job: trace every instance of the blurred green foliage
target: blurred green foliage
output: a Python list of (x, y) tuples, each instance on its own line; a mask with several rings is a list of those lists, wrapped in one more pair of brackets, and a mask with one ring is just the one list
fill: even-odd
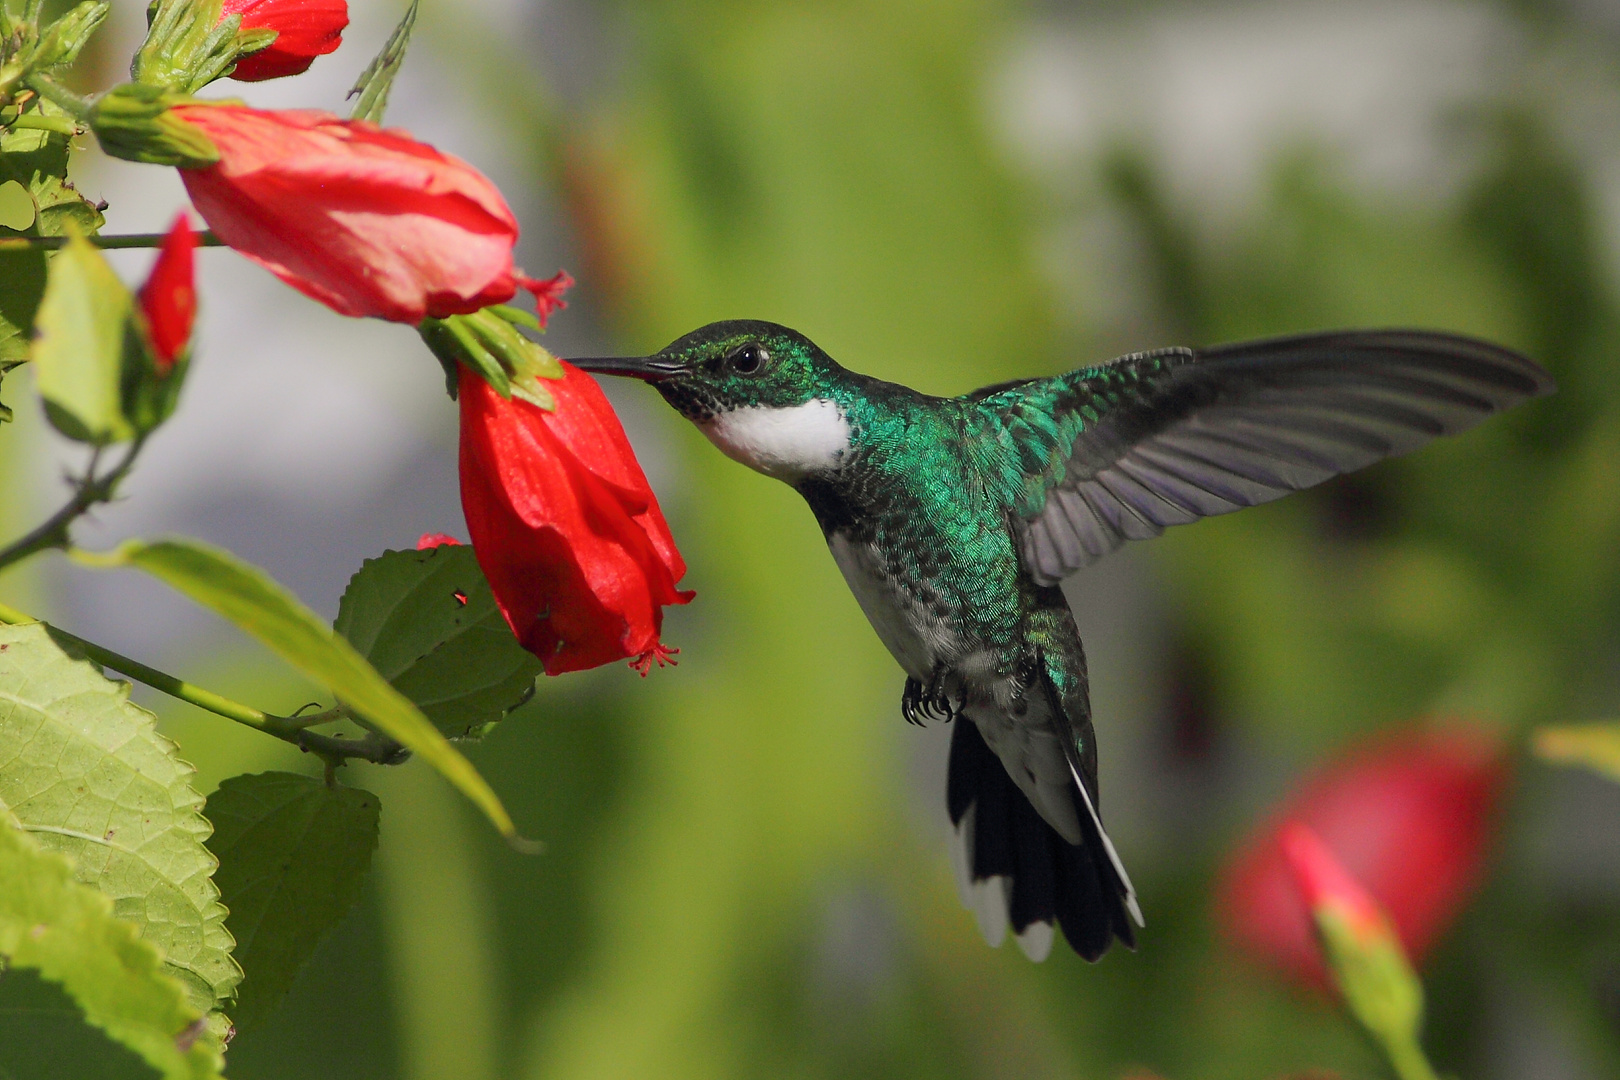
[[(1149, 918), (1140, 949), (1089, 967), (1061, 949), (1042, 967), (983, 946), (949, 884), (940, 827), (918, 819), (910, 793), (917, 739), (897, 718), (901, 676), (858, 613), (797, 495), (724, 460), (673, 415), (675, 523), (700, 600), (670, 619), (683, 664), (641, 683), (618, 669), (552, 682), (467, 753), (546, 855), (524, 858), (501, 845), (422, 768), (353, 770), (382, 799), (383, 837), (367, 898), (300, 976), (283, 1011), (235, 1040), (230, 1074), (248, 1078), (1107, 1077), (1145, 1066), (1171, 1080), (1277, 1077), (1323, 1068), (1354, 1078), (1381, 1075), (1376, 1054), (1331, 1002), (1278, 984), (1218, 942), (1209, 914), (1210, 881), (1229, 843), (1291, 776), (1358, 733), (1432, 713), (1464, 713), (1512, 729), (1615, 711), (1620, 513), (1620, 331), (1591, 177), (1532, 95), (1486, 103), (1468, 120), (1485, 152), (1455, 197), (1424, 202), (1353, 188), (1312, 148), (1278, 158), (1259, 203), (1220, 230), (1200, 229), (1203, 206), (1169, 190), (1151, 153), (1125, 148), (1095, 162), (1096, 198), (1130, 224), (1154, 336), (1130, 347), (1207, 342), (1342, 325), (1421, 325), (1474, 333), (1523, 349), (1554, 371), (1563, 391), (1460, 438), (1280, 503), (1172, 532), (1147, 562), (1164, 595), (1168, 657), (1141, 661), (1177, 685), (1180, 719), (1203, 733), (1136, 782), (1160, 785), (1200, 822), (1154, 821), (1172, 835), (1156, 861), (1126, 852)], [(799, 327), (852, 367), (941, 394), (1099, 359), (1075, 352), (1032, 254), (1045, 198), (995, 152), (984, 101), (987, 65), (1025, 10), (971, 0), (624, 2), (609, 9), (625, 50), (623, 83), (583, 115), (555, 116), (544, 101), (508, 101), (507, 115), (567, 200), (586, 260), (578, 275), (608, 303), (624, 349), (647, 350), (715, 317), (761, 317)], [(1528, 764), (1493, 880), (1429, 968), (1429, 1043), (1442, 1070), (1488, 1076), (1502, 1042), (1530, 1031), (1569, 1049), (1593, 1076), (1620, 1073), (1620, 907), (1611, 893), (1567, 893), (1545, 875), (1529, 825), (1558, 801), (1554, 776)], [(274, 766), (250, 733), (184, 738), (204, 722), (177, 718), (171, 729), (210, 776)], [(519, 57), (480, 57), (486, 73)]]

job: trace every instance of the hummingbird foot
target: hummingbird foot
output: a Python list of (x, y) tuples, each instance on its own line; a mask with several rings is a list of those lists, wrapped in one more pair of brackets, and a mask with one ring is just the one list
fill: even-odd
[(901, 708), (903, 718), (909, 723), (919, 726), (925, 726), (925, 721), (931, 719), (950, 722), (962, 714), (967, 700), (965, 688), (959, 689), (957, 699), (953, 701), (946, 687), (947, 668), (942, 664), (936, 666), (926, 685), (917, 679), (907, 677), (902, 697)]

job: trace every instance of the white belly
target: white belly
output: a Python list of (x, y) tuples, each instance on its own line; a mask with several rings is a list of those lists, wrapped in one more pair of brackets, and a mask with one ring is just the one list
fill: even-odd
[(842, 533), (834, 533), (829, 539), (829, 548), (859, 605), (882, 642), (910, 677), (926, 682), (937, 663), (950, 661), (961, 652), (960, 638), (953, 626), (938, 618), (887, 573), (884, 558), (872, 544), (850, 542)]

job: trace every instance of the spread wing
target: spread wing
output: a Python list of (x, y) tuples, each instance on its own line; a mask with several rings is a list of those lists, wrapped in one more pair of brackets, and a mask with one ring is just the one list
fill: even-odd
[(1164, 528), (1272, 500), (1392, 455), (1410, 452), (1435, 437), (1464, 431), (1494, 413), (1554, 389), (1553, 381), (1539, 366), (1510, 350), (1455, 335), (1415, 331), (1364, 331), (1285, 337), (1200, 350), (1176, 349), (1125, 356), (1102, 366), (981, 392), (973, 398), (1010, 446), (1015, 525), (1026, 565), (1037, 580), (1048, 585), (1120, 546), (1125, 540), (1158, 536)]

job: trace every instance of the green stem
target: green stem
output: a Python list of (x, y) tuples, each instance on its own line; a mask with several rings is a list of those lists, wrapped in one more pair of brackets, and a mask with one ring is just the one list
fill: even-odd
[[(84, 237), (92, 244), (103, 249), (157, 248), (161, 246), (167, 237), (168, 233), (139, 233)], [(0, 251), (33, 249), (52, 250), (60, 249), (69, 242), (69, 238), (62, 236), (43, 237), (15, 237), (0, 239)], [(196, 234), (198, 247), (218, 247), (227, 245), (211, 231), (201, 231)]]
[[(146, 684), (171, 696), (247, 726), (322, 757), (331, 765), (340, 764), (346, 759), (359, 758), (379, 764), (393, 764), (403, 760), (404, 752), (396, 742), (370, 732), (358, 739), (346, 739), (320, 734), (307, 730), (312, 724), (329, 722), (343, 716), (341, 709), (330, 710), (315, 717), (293, 718), (266, 713), (185, 681), (55, 627), (49, 630), (56, 637), (73, 645), (98, 664)], [(22, 612), (0, 603), (0, 623), (15, 625), (41, 622)]]
[(75, 121), (61, 117), (45, 116), (31, 113), (19, 116), (5, 126), (12, 129), (27, 129), (48, 131), (71, 136), (77, 135), (81, 129)]
[(86, 121), (93, 106), (90, 100), (75, 93), (46, 76), (37, 73), (28, 77), (25, 81), (27, 86), (80, 121)]
[(95, 505), (113, 499), (117, 485), (132, 466), (143, 445), (143, 440), (137, 438), (117, 466), (101, 477), (94, 475), (102, 448), (95, 449), (85, 475), (71, 499), (54, 515), (31, 532), (0, 551), (0, 570), (33, 554), (54, 547), (65, 547), (69, 542), (69, 530), (73, 522)]
[(1408, 1039), (1385, 1039), (1384, 1044), (1386, 1053), (1399, 1080), (1438, 1080), (1438, 1076), (1415, 1038)]

